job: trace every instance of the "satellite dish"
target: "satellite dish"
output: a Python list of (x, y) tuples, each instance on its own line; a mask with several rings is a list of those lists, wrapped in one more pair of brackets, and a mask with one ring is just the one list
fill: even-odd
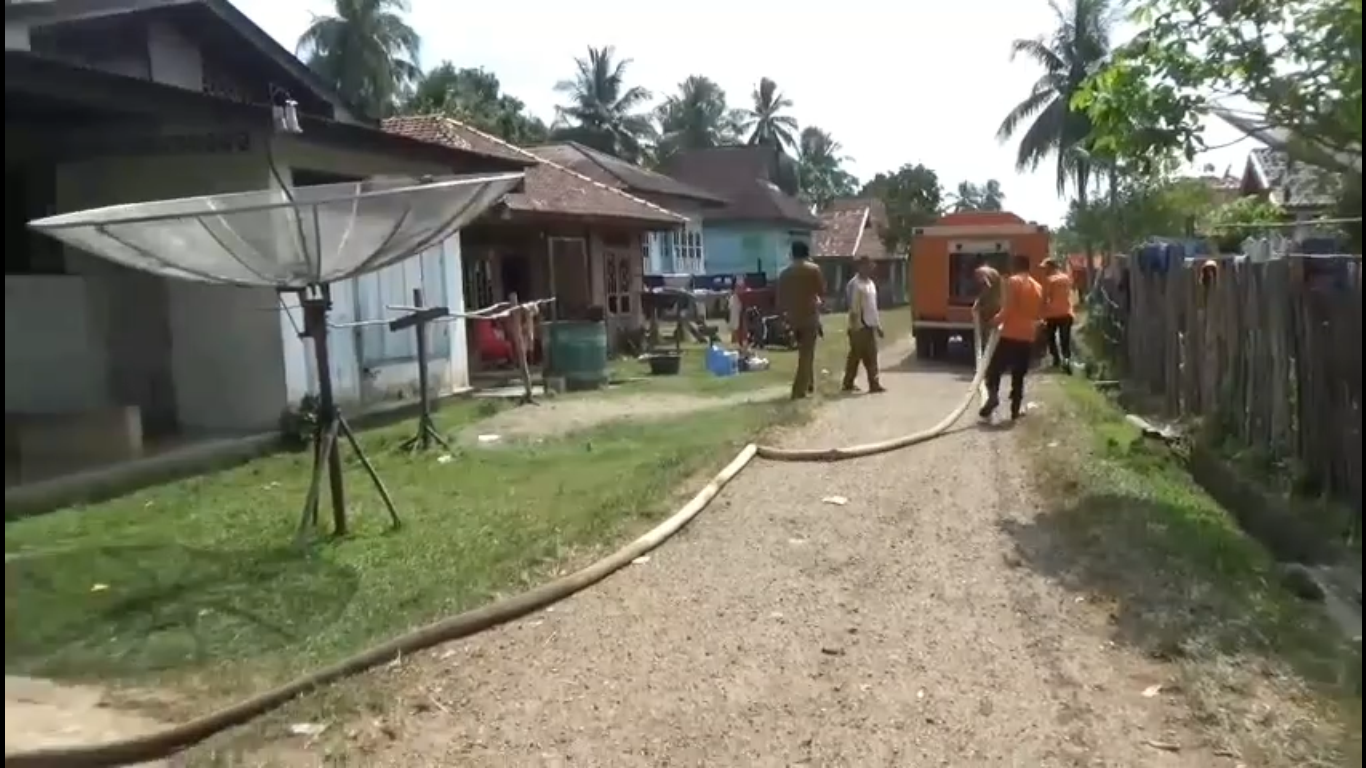
[(521, 172), (424, 180), (402, 177), (378, 177), (362, 181), (301, 187), (281, 187), (256, 191), (119, 205), (59, 215), (30, 222), (29, 226), (64, 243), (134, 269), (161, 276), (223, 285), (261, 287), (298, 292), (304, 320), (301, 336), (311, 340), (319, 380), (313, 473), (299, 525), (300, 541), (316, 528), (323, 475), (328, 475), (336, 535), (347, 533), (339, 439), (347, 439), (376, 487), (396, 528), (400, 523), (392, 499), (334, 401), (330, 372), (327, 315), (331, 307), (330, 284), (405, 260), (445, 240), (497, 202), (523, 178)]
[(399, 262), (441, 242), (483, 213), (522, 180), (522, 173), (452, 177), (426, 182), (406, 177), (379, 177), (360, 181), (118, 205), (52, 216), (30, 222), (29, 226), (66, 244), (129, 267), (166, 277), (220, 284), (294, 290), (329, 284)]

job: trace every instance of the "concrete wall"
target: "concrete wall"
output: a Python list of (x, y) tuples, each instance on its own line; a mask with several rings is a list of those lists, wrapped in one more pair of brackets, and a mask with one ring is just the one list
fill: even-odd
[(739, 274), (762, 272), (772, 280), (790, 262), (790, 248), (793, 241), (799, 240), (810, 244), (810, 232), (791, 232), (786, 226), (762, 223), (726, 222), (717, 223), (707, 222), (704, 232), (708, 273), (713, 274)]
[[(80, 338), (69, 328), (39, 322), (26, 343), (86, 347), (83, 368), (91, 384), (73, 404), (138, 405), (150, 432), (178, 427), (188, 431), (255, 429), (274, 424), (284, 403), (284, 375), (273, 292), (166, 280), (122, 267), (73, 249), (65, 249), (68, 279), (84, 281), (87, 332)], [(263, 188), (266, 182), (264, 159), (255, 145), (246, 151), (230, 154), (96, 159), (62, 164), (56, 169), (57, 207), (61, 212), (121, 203)], [(57, 307), (29, 307), (18, 310), (33, 318), (51, 318)], [(39, 278), (7, 277), (7, 284)]]
[[(116, 405), (138, 405), (149, 433), (251, 431), (274, 428), (283, 409), (317, 386), (312, 353), (296, 335), (303, 322), (293, 296), (282, 302), (273, 290), (229, 287), (158, 278), (70, 249), (64, 250), (68, 276), (6, 276), (6, 410), (10, 412), (71, 412)], [(248, 150), (229, 154), (95, 159), (65, 163), (57, 168), (57, 211), (70, 211), (112, 204), (266, 188), (274, 183), (258, 136)], [(458, 311), (463, 306), (459, 236), (417, 258), (333, 287), (335, 323), (392, 317), (385, 304), (411, 304), (413, 287), (422, 287), (428, 304), (445, 304)], [(333, 374), (340, 400), (354, 404), (414, 395), (417, 381), (414, 332), (375, 327), (332, 331)], [(317, 148), (298, 142), (276, 142), (277, 163), (287, 179), (290, 166), (360, 176), (381, 173), (440, 173), (445, 169), (367, 154)], [(432, 385), (439, 393), (468, 387), (468, 363), (463, 320), (432, 326)]]

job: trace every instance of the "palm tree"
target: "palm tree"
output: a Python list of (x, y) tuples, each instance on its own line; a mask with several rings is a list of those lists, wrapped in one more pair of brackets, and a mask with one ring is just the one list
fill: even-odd
[(979, 210), (986, 211), (1002, 211), (1005, 195), (998, 180), (990, 178), (983, 187), (979, 188), (980, 197), (979, 204)]
[(802, 194), (807, 201), (821, 208), (837, 197), (852, 195), (858, 186), (857, 179), (843, 169), (843, 164), (851, 159), (842, 154), (842, 147), (829, 133), (815, 126), (809, 126), (802, 130), (798, 144), (798, 169)]
[(799, 126), (796, 119), (783, 112), (793, 106), (793, 102), (778, 91), (776, 82), (764, 76), (752, 93), (753, 107), (745, 112), (741, 130), (749, 132), (748, 144), (769, 146), (785, 149), (791, 148), (795, 143), (794, 134)]
[(959, 183), (954, 192), (948, 194), (948, 198), (952, 201), (949, 208), (952, 212), (976, 211), (983, 209), (983, 193), (976, 185), (970, 182), (965, 181)]
[(642, 87), (626, 85), (626, 72), (631, 59), (616, 60), (614, 46), (600, 48), (589, 47), (587, 57), (575, 59), (576, 71), (574, 78), (557, 84), (554, 89), (569, 96), (569, 104), (557, 107), (557, 137), (577, 140), (594, 148), (632, 162), (639, 162), (645, 154), (649, 141), (656, 135), (650, 116), (640, 110), (651, 98), (650, 92)]
[(1016, 164), (1018, 170), (1033, 170), (1051, 155), (1055, 157), (1057, 189), (1061, 196), (1069, 184), (1075, 185), (1079, 202), (1085, 207), (1092, 169), (1087, 153), (1072, 151), (1085, 146), (1093, 127), (1086, 113), (1071, 110), (1071, 99), (1082, 87), (1087, 78), (1103, 64), (1111, 51), (1111, 32), (1115, 19), (1113, 0), (1072, 0), (1066, 9), (1049, 0), (1059, 25), (1050, 38), (1018, 39), (1012, 43), (1012, 56), (1025, 55), (1045, 70), (1026, 98), (1014, 107), (1001, 123), (996, 136), (1003, 142), (1012, 140), (1025, 120), (1033, 120), (1020, 138)]
[(741, 116), (727, 106), (725, 91), (706, 76), (692, 75), (680, 84), (678, 93), (667, 98), (655, 111), (660, 124), (660, 137), (658, 153), (662, 158), (679, 151), (709, 148), (737, 143), (740, 132)]
[(409, 9), (406, 0), (333, 0), (334, 15), (315, 16), (297, 42), (297, 52), (315, 72), (335, 88), (346, 99), (372, 117), (386, 116), (421, 74), (416, 64), (421, 39), (401, 16)]

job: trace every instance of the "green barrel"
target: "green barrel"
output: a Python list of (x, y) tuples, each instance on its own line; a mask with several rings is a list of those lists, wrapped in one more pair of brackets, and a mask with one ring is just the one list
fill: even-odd
[(582, 321), (558, 321), (546, 324), (548, 348), (548, 366), (551, 376), (564, 377), (566, 390), (575, 391), (600, 388), (606, 385), (608, 378), (607, 332), (605, 323)]

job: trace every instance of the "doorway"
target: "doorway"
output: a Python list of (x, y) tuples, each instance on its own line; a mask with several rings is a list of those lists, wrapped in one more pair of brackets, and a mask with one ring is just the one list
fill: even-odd
[(505, 300), (515, 293), (521, 301), (525, 301), (532, 298), (532, 288), (530, 279), (528, 258), (523, 254), (502, 254), (500, 260), (500, 278)]
[(556, 300), (553, 309), (555, 319), (579, 319), (586, 317), (591, 303), (591, 291), (589, 279), (589, 262), (585, 239), (554, 237), (550, 239), (550, 258), (553, 277), (553, 296)]

